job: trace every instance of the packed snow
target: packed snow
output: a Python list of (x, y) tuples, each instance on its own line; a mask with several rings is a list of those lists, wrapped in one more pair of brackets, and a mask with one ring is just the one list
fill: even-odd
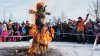
[[(49, 48), (55, 49), (60, 53), (61, 53), (62, 56), (93, 56), (91, 55), (92, 53), (93, 44), (79, 44), (71, 42), (51, 42), (49, 46)], [(29, 47), (31, 45), (30, 42), (0, 42), (0, 49), (6, 48), (11, 47), (9, 48), (14, 47)], [(97, 45), (95, 49), (95, 51), (93, 55), (94, 56), (100, 56), (100, 45)]]

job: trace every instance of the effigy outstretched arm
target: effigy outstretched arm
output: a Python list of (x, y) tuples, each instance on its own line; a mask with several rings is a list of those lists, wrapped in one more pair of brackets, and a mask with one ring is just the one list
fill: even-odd
[(29, 14), (33, 14), (37, 12), (31, 9), (30, 11), (29, 9)]
[(51, 13), (50, 12), (46, 12), (46, 15), (51, 15)]

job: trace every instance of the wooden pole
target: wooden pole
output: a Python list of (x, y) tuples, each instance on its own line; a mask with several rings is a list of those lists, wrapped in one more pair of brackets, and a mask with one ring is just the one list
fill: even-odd
[(90, 56), (94, 56), (95, 51), (98, 40), (98, 35), (97, 33), (94, 43), (91, 54)]

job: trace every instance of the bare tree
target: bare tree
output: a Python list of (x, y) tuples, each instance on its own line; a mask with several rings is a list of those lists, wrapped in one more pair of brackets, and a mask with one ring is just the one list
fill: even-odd
[(68, 22), (68, 18), (66, 14), (62, 11), (61, 16), (61, 21), (64, 22), (64, 21)]
[(99, 19), (100, 17), (100, 0), (94, 0), (96, 1), (92, 1), (91, 5), (89, 7), (88, 11), (92, 17), (96, 17), (94, 18)]

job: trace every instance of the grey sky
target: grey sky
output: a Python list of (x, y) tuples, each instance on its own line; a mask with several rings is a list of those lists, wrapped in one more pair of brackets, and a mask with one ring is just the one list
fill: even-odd
[[(84, 18), (87, 13), (87, 9), (92, 0), (48, 0), (47, 4), (48, 4), (47, 10), (48, 8), (47, 12), (48, 11), (52, 13), (50, 17), (49, 15), (48, 18), (51, 18), (53, 16), (60, 16), (63, 11), (65, 15), (69, 18), (73, 19), (77, 19), (77, 17), (82, 16)], [(13, 19), (12, 20), (16, 21), (20, 21), (20, 22), (24, 20), (31, 20), (31, 17), (29, 16), (28, 11), (30, 7), (31, 5), (32, 7), (32, 3), (33, 4), (38, 0), (0, 0), (0, 8), (1, 6), (0, 11), (0, 18), (3, 18), (3, 14), (5, 10), (6, 14), (6, 18), (9, 19), (9, 14), (12, 14), (13, 15)]]

